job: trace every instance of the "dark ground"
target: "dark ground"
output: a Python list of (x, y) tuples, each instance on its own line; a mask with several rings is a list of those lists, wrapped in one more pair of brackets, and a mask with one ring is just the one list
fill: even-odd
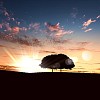
[(41, 80), (46, 81), (44, 80), (49, 81), (57, 81), (55, 80), (60, 81), (95, 81), (93, 80), (98, 81), (100, 80), (100, 74), (88, 73), (75, 73), (61, 72), (50, 72), (36, 73), (26, 73), (20, 72), (8, 71), (0, 70), (0, 80), (10, 80), (14, 81), (12, 80), (19, 81), (32, 81)]
[[(70, 97), (75, 99), (75, 96), (80, 99), (82, 98), (86, 99), (88, 95), (89, 98), (93, 96), (96, 97), (97, 97), (97, 92), (99, 97), (100, 85), (100, 74), (81, 73), (72, 73), (56, 72), (52, 72), (46, 73), (48, 72), (42, 73), (24, 73), (18, 72), (4, 71), (0, 71), (0, 93), (4, 94), (3, 98), (5, 97), (9, 98), (6, 96), (7, 94), (11, 97), (14, 96), (14, 98), (21, 97), (19, 96), (24, 97), (27, 96), (29, 100), (30, 95), (34, 100), (34, 95), (37, 98), (46, 97), (52, 99), (55, 97), (55, 99), (60, 98), (63, 100), (62, 97), (66, 98)], [(26, 95), (29, 94), (29, 96)], [(48, 100), (47, 98), (46, 100)], [(96, 100), (95, 98), (94, 100)], [(22, 95), (23, 93), (23, 96)]]

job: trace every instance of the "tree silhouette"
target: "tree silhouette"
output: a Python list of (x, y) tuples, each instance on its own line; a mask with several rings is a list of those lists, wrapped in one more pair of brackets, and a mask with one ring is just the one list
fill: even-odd
[[(70, 69), (71, 70), (74, 66), (75, 68), (74, 61), (73, 63), (72, 59), (70, 59), (67, 55), (61, 54), (57, 54), (59, 55), (56, 54), (54, 55), (49, 55), (43, 58), (41, 64), (39, 65), (43, 68), (57, 69)], [(53, 71), (53, 70), (52, 69), (52, 71)]]

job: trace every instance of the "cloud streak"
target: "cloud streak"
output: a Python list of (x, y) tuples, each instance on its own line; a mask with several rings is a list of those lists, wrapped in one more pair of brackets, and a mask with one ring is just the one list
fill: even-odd
[(100, 14), (98, 17), (97, 15), (97, 19), (99, 19), (100, 18)]
[(45, 53), (56, 54), (56, 52), (52, 51), (47, 51), (43, 50), (45, 51), (41, 51), (38, 53)]
[(96, 22), (96, 20), (89, 19), (89, 20), (83, 23), (83, 27), (87, 27), (94, 22)]
[(51, 24), (46, 22), (45, 25), (46, 26), (48, 31), (49, 31), (51, 37), (60, 38), (64, 36), (65, 35), (71, 34), (75, 32), (71, 30), (64, 30), (61, 26), (60, 28), (60, 23), (58, 23), (54, 25)]
[(88, 28), (90, 29), (85, 30), (85, 32), (88, 32), (92, 30), (92, 28)]
[(31, 37), (31, 38), (27, 36), (23, 35), (24, 36), (20, 36), (11, 34), (0, 33), (0, 39), (14, 43), (18, 43), (22, 45), (33, 46), (42, 46), (41, 41), (34, 37)]
[(88, 21), (87, 19), (87, 21), (83, 23), (83, 25), (82, 29), (86, 31), (83, 32), (88, 32), (92, 30), (92, 28), (87, 29), (87, 27), (91, 24), (96, 22), (96, 20), (89, 19)]
[(52, 39), (53, 43), (59, 44), (63, 44), (68, 43), (68, 44), (73, 42), (72, 41), (71, 39), (60, 40), (62, 39), (54, 39), (56, 38)]
[(80, 45), (81, 47), (86, 46), (92, 43), (90, 42), (77, 42), (77, 45)]

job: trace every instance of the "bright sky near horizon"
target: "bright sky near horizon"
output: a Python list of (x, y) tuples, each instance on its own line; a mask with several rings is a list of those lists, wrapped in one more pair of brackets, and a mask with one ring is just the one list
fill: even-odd
[[(71, 58), (72, 58), (76, 65), (74, 71), (81, 71), (96, 72), (100, 73), (100, 0), (3, 0), (1, 1), (0, 2), (0, 65), (11, 65), (17, 66), (21, 65), (25, 66), (22, 62), (24, 63), (25, 63), (27, 58), (27, 60), (32, 59), (28, 62), (31, 63), (31, 60), (39, 60), (39, 63), (44, 56), (51, 54), (55, 54), (62, 53), (67, 55)], [(24, 58), (26, 58), (24, 62), (22, 58)]]

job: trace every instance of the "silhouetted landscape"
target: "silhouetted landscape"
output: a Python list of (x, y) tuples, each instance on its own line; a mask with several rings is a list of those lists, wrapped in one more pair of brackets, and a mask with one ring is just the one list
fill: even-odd
[[(93, 81), (98, 82), (100, 79), (100, 0), (75, 0), (77, 1), (69, 0), (10, 0), (1, 0), (0, 3), (0, 83), (5, 79), (8, 83), (9, 80), (22, 81), (31, 80), (35, 81), (36, 80), (40, 80), (39, 84), (40, 86), (42, 82), (46, 81), (46, 85), (48, 82), (50, 85), (50, 81), (54, 81), (57, 83), (61, 82), (62, 84), (58, 86), (58, 88), (66, 82), (65, 87), (70, 87), (68, 84), (72, 83), (72, 86), (76, 87), (75, 83), (78, 82), (78, 86), (85, 82), (85, 83), (89, 82), (91, 85)], [(55, 87), (56, 84), (52, 82)]]

